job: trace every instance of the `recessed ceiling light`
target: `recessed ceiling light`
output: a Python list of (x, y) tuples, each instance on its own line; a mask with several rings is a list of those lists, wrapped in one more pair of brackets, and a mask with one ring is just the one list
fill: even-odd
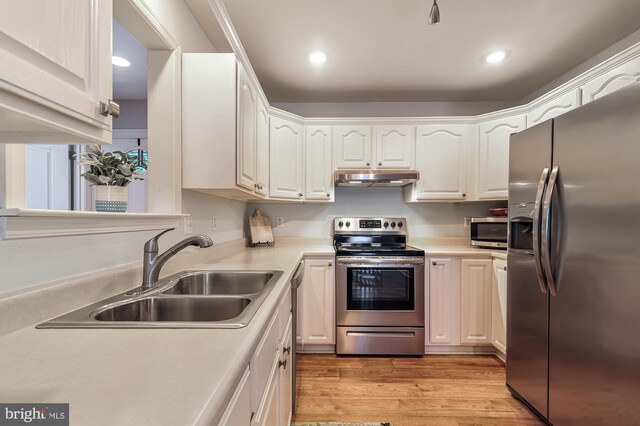
[(491, 52), (484, 57), (484, 62), (491, 64), (496, 64), (501, 62), (506, 58), (507, 54), (508, 53), (504, 50), (498, 50)]
[(321, 65), (325, 63), (327, 59), (327, 54), (321, 51), (315, 51), (311, 53), (310, 53), (308, 57), (308, 60), (314, 65)]
[(112, 56), (112, 64), (121, 67), (129, 67), (131, 64), (132, 63), (128, 60), (122, 57), (118, 56)]

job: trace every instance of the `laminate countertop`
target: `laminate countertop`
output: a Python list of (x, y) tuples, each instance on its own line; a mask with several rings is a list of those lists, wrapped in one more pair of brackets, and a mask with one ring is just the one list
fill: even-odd
[[(335, 254), (330, 242), (298, 240), (273, 247), (241, 248), (222, 255), (217, 254), (214, 261), (203, 260), (201, 254), (188, 270), (282, 270), (283, 275), (248, 325), (240, 329), (36, 329), (35, 324), (0, 337), (0, 402), (70, 403), (70, 420), (75, 425), (215, 424), (219, 421), (253, 355), (262, 335), (282, 296), (289, 288), (290, 278), (301, 259), (306, 256)], [(456, 241), (415, 240), (413, 244), (425, 250), (428, 256), (439, 255), (473, 256), (506, 258), (506, 253), (469, 247)]]
[(283, 293), (288, 290), (290, 278), (303, 255), (333, 255), (332, 245), (316, 243), (282, 247), (247, 249), (216, 259), (216, 263), (199, 263), (188, 269), (233, 270), (282, 270), (283, 275), (248, 325), (240, 329), (37, 329), (35, 325), (21, 329), (0, 338), (0, 398), (1, 402), (69, 403), (71, 425), (136, 425), (149, 424), (164, 425), (217, 424), (233, 394)]

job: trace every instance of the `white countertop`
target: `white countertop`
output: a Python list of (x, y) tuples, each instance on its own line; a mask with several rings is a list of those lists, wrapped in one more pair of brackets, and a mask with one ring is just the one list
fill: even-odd
[[(250, 270), (271, 269), (285, 272), (247, 327), (239, 329), (36, 329), (32, 325), (0, 338), (0, 402), (31, 402), (70, 403), (70, 416), (73, 424), (112, 425), (217, 423), (230, 399), (255, 350), (283, 292), (288, 288), (290, 277), (303, 256), (335, 254), (330, 243), (292, 239), (274, 247), (245, 248), (223, 256), (217, 255), (214, 263), (201, 262), (187, 269)], [(425, 250), (428, 256), (441, 255), (507, 258), (504, 252), (473, 248), (460, 243), (459, 239), (413, 240), (413, 245)]]

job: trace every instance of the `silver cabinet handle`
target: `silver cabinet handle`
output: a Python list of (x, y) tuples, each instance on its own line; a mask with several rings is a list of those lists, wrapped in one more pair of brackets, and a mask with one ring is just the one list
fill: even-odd
[(544, 168), (542, 172), (538, 186), (534, 207), (533, 224), (533, 250), (535, 267), (541, 292), (546, 294), (547, 288), (542, 268), (540, 239), (541, 226), (540, 225), (540, 215), (542, 208), (542, 200), (549, 175), (549, 168)]
[(378, 166), (382, 166), (382, 162), (378, 162)]
[(120, 114), (120, 108), (119, 104), (110, 99), (109, 99), (107, 103), (103, 102), (100, 102), (100, 114), (104, 116), (108, 116), (110, 115), (114, 117), (114, 118), (118, 118)]
[(432, 265), (435, 266), (437, 266), (437, 262), (436, 261), (432, 261)]
[(330, 193), (326, 193), (326, 196), (329, 197), (330, 197)]
[(369, 166), (370, 166), (370, 162), (366, 162), (366, 165)]
[(541, 231), (541, 258), (543, 265), (543, 269), (549, 290), (553, 296), (557, 296), (557, 288), (553, 272), (551, 269), (550, 248), (551, 230), (551, 218), (552, 200), (555, 190), (559, 172), (559, 166), (554, 166), (549, 177), (549, 181), (542, 208)]
[(284, 361), (280, 360), (278, 362), (278, 368), (283, 367), (281, 368), (286, 368), (287, 362), (286, 358)]
[(303, 195), (302, 191), (301, 193), (300, 191), (299, 196), (302, 197)]
[(332, 262), (329, 262), (328, 265), (328, 267), (331, 267), (332, 266)]

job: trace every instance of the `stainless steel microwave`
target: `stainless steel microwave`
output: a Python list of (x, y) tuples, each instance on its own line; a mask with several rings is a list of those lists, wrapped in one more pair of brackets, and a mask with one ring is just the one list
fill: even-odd
[(507, 241), (508, 217), (472, 217), (470, 220), (470, 245), (477, 247), (507, 249)]

